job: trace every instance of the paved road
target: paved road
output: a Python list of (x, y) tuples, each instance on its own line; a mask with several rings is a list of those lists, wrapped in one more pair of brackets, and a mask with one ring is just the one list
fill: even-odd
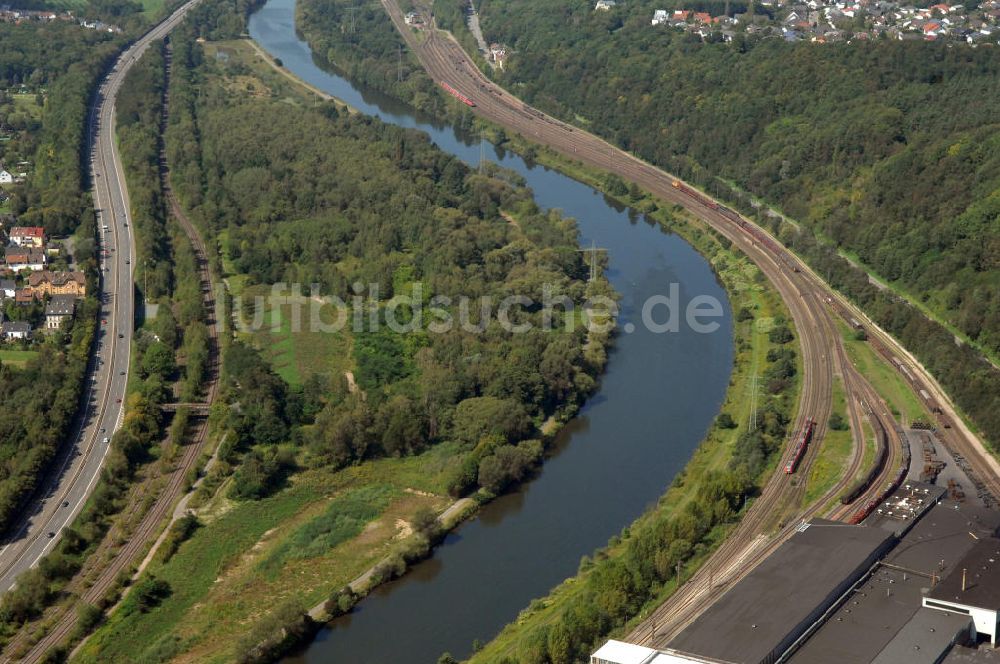
[(13, 586), (18, 575), (35, 565), (58, 541), (63, 530), (78, 514), (97, 482), (110, 445), (110, 438), (122, 422), (134, 318), (133, 272), (135, 267), (135, 250), (129, 218), (129, 200), (120, 160), (114, 141), (114, 106), (116, 97), (127, 72), (149, 45), (169, 32), (198, 0), (190, 0), (173, 14), (131, 45), (120, 57), (101, 83), (89, 121), (90, 164), (95, 205), (97, 209), (99, 249), (102, 255), (100, 288), (101, 318), (86, 387), (88, 393), (85, 409), (75, 436), (56, 460), (54, 469), (35, 502), (25, 512), (22, 519), (0, 549), (0, 592), (5, 592)]

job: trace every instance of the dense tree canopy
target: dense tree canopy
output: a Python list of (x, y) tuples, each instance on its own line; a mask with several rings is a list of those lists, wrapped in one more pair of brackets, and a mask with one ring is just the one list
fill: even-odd
[(651, 28), (652, 4), (639, 2), (611, 14), (594, 13), (587, 1), (558, 5), (507, 0), (485, 0), (482, 10), (484, 28), (492, 39), (510, 44), (515, 52), (501, 78), (521, 95), (569, 120), (575, 120), (648, 159), (686, 175), (699, 166), (762, 197), (859, 256), (879, 274), (908, 288), (990, 350), (1000, 351), (1000, 126), (992, 107), (1000, 88), (1000, 64), (991, 49), (951, 48), (938, 44), (889, 42), (824, 45), (767, 40), (729, 44), (705, 44), (677, 31)]
[[(294, 462), (278, 452), (290, 443), (303, 446), (297, 461), (338, 466), (376, 456), (413, 454), (443, 440), (455, 440), (464, 452), (477, 447), (484, 438), (501, 440), (475, 461), (500, 452), (502, 461), (490, 462), (483, 477), (495, 491), (520, 478), (541, 452), (514, 447), (549, 417), (571, 415), (593, 389), (604, 363), (608, 332), (593, 334), (557, 315), (553, 330), (543, 330), (542, 294), (565, 295), (579, 307), (589, 295), (609, 292), (605, 281), (588, 284), (573, 222), (540, 210), (515, 175), (498, 171), (478, 173), (434, 147), (426, 136), (318, 102), (292, 107), (277, 95), (234, 94), (229, 81), (252, 74), (241, 65), (205, 56), (192, 31), (176, 37), (167, 146), (176, 190), (225, 255), (226, 269), (246, 277), (245, 287), (278, 283), (318, 284), (322, 295), (336, 296), (376, 325), (350, 331), (356, 392), (349, 391), (341, 376), (317, 377), (293, 388), (281, 381), (251, 344), (235, 343), (228, 352), (224, 370), (230, 432), (225, 459), (238, 464), (236, 497), (252, 498), (278, 486)], [(479, 306), (486, 300), (495, 311), (503, 299), (518, 293), (533, 298), (537, 305), (511, 309), (511, 323), (530, 323), (535, 328), (521, 335), (504, 328), (494, 313), (482, 320)], [(455, 323), (446, 331), (432, 330), (430, 308), (418, 317), (410, 305), (399, 310), (389, 307), (393, 297), (411, 297), (411, 303), (444, 302), (437, 308)], [(461, 490), (474, 489), (479, 477), (476, 470)], [(407, 332), (391, 328), (390, 321), (411, 325)], [(354, 303), (359, 283), (367, 302)]]

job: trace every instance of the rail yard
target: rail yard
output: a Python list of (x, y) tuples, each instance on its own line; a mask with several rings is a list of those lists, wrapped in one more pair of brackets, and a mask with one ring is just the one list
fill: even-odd
[[(837, 320), (866, 333), (869, 346), (900, 375), (937, 421), (929, 424), (961, 470), (982, 505), (992, 506), (1000, 494), (1000, 466), (965, 424), (937, 383), (904, 348), (816, 275), (808, 266), (755, 223), (683, 182), (586, 131), (568, 125), (522, 102), (484, 76), (454, 38), (431, 25), (419, 35), (407, 25), (395, 0), (381, 0), (395, 25), (432, 79), (475, 114), (583, 164), (616, 174), (668, 203), (682, 207), (729, 240), (761, 269), (785, 301), (797, 330), (803, 366), (803, 386), (792, 431), (793, 438), (763, 490), (715, 553), (670, 597), (625, 638), (636, 647), (666, 648), (721, 597), (740, 586), (755, 570), (802, 531), (804, 524), (821, 517), (832, 519), (845, 528), (882, 517), (881, 506), (907, 488), (915, 457), (902, 422), (848, 357)], [(805, 483), (802, 479), (818, 455), (825, 436), (832, 407), (834, 380), (842, 380), (854, 442), (847, 470), (823, 496), (804, 506)], [(864, 469), (864, 419), (875, 433), (876, 451), (869, 467)]]

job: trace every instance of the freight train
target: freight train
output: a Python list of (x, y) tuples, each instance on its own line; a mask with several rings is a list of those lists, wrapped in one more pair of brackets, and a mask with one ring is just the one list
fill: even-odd
[[(895, 491), (901, 486), (909, 471), (911, 459), (910, 449), (908, 444), (904, 443), (902, 446), (902, 463), (900, 468), (894, 477), (887, 485), (880, 494), (868, 502), (851, 517), (848, 521), (849, 524), (856, 525), (862, 522), (883, 502)], [(900, 429), (898, 431), (901, 440), (905, 441), (905, 435)]]
[(841, 497), (840, 502), (844, 505), (849, 505), (858, 499), (873, 483), (883, 470), (887, 460), (888, 452), (888, 435), (881, 421), (873, 415), (871, 419), (877, 432), (877, 454), (875, 462), (864, 478), (860, 480), (847, 492)]
[(811, 440), (815, 425), (815, 421), (808, 418), (797, 439), (792, 457), (787, 463), (784, 469), (786, 474), (791, 474), (795, 472)]
[(441, 87), (447, 92), (463, 103), (471, 107), (475, 107), (476, 106), (475, 102), (470, 99), (448, 84), (444, 82), (440, 82)]
[(772, 237), (756, 226), (747, 222), (738, 212), (716, 202), (678, 180), (672, 182), (673, 187), (694, 199), (704, 206), (717, 211), (723, 216), (738, 226), (752, 238), (754, 242), (766, 247), (795, 272), (801, 271), (798, 264), (789, 254), (787, 250), (776, 242)]

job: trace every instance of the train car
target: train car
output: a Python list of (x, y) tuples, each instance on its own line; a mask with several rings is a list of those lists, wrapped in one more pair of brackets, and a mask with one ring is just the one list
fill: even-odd
[(862, 522), (883, 502), (895, 491), (900, 487), (908, 472), (909, 464), (905, 462), (893, 479), (878, 496), (867, 503), (864, 507), (859, 510), (849, 519), (848, 523), (852, 525), (856, 525)]
[(673, 180), (672, 186), (682, 192), (693, 198), (702, 204), (712, 209), (719, 209), (719, 204), (693, 189), (678, 180)]
[(806, 424), (800, 433), (796, 441), (792, 457), (787, 463), (784, 469), (786, 474), (793, 474), (796, 470), (804, 455), (813, 434), (815, 423), (812, 419), (807, 419)]
[(874, 463), (866, 475), (841, 497), (840, 502), (844, 505), (849, 505), (858, 499), (872, 485), (884, 468), (887, 460), (888, 452), (888, 435), (880, 420), (876, 418), (874, 420), (878, 434), (877, 455)]
[(445, 82), (441, 82), (440, 84), (443, 89), (461, 102), (471, 107), (475, 107), (476, 105), (474, 101), (467, 97)]

